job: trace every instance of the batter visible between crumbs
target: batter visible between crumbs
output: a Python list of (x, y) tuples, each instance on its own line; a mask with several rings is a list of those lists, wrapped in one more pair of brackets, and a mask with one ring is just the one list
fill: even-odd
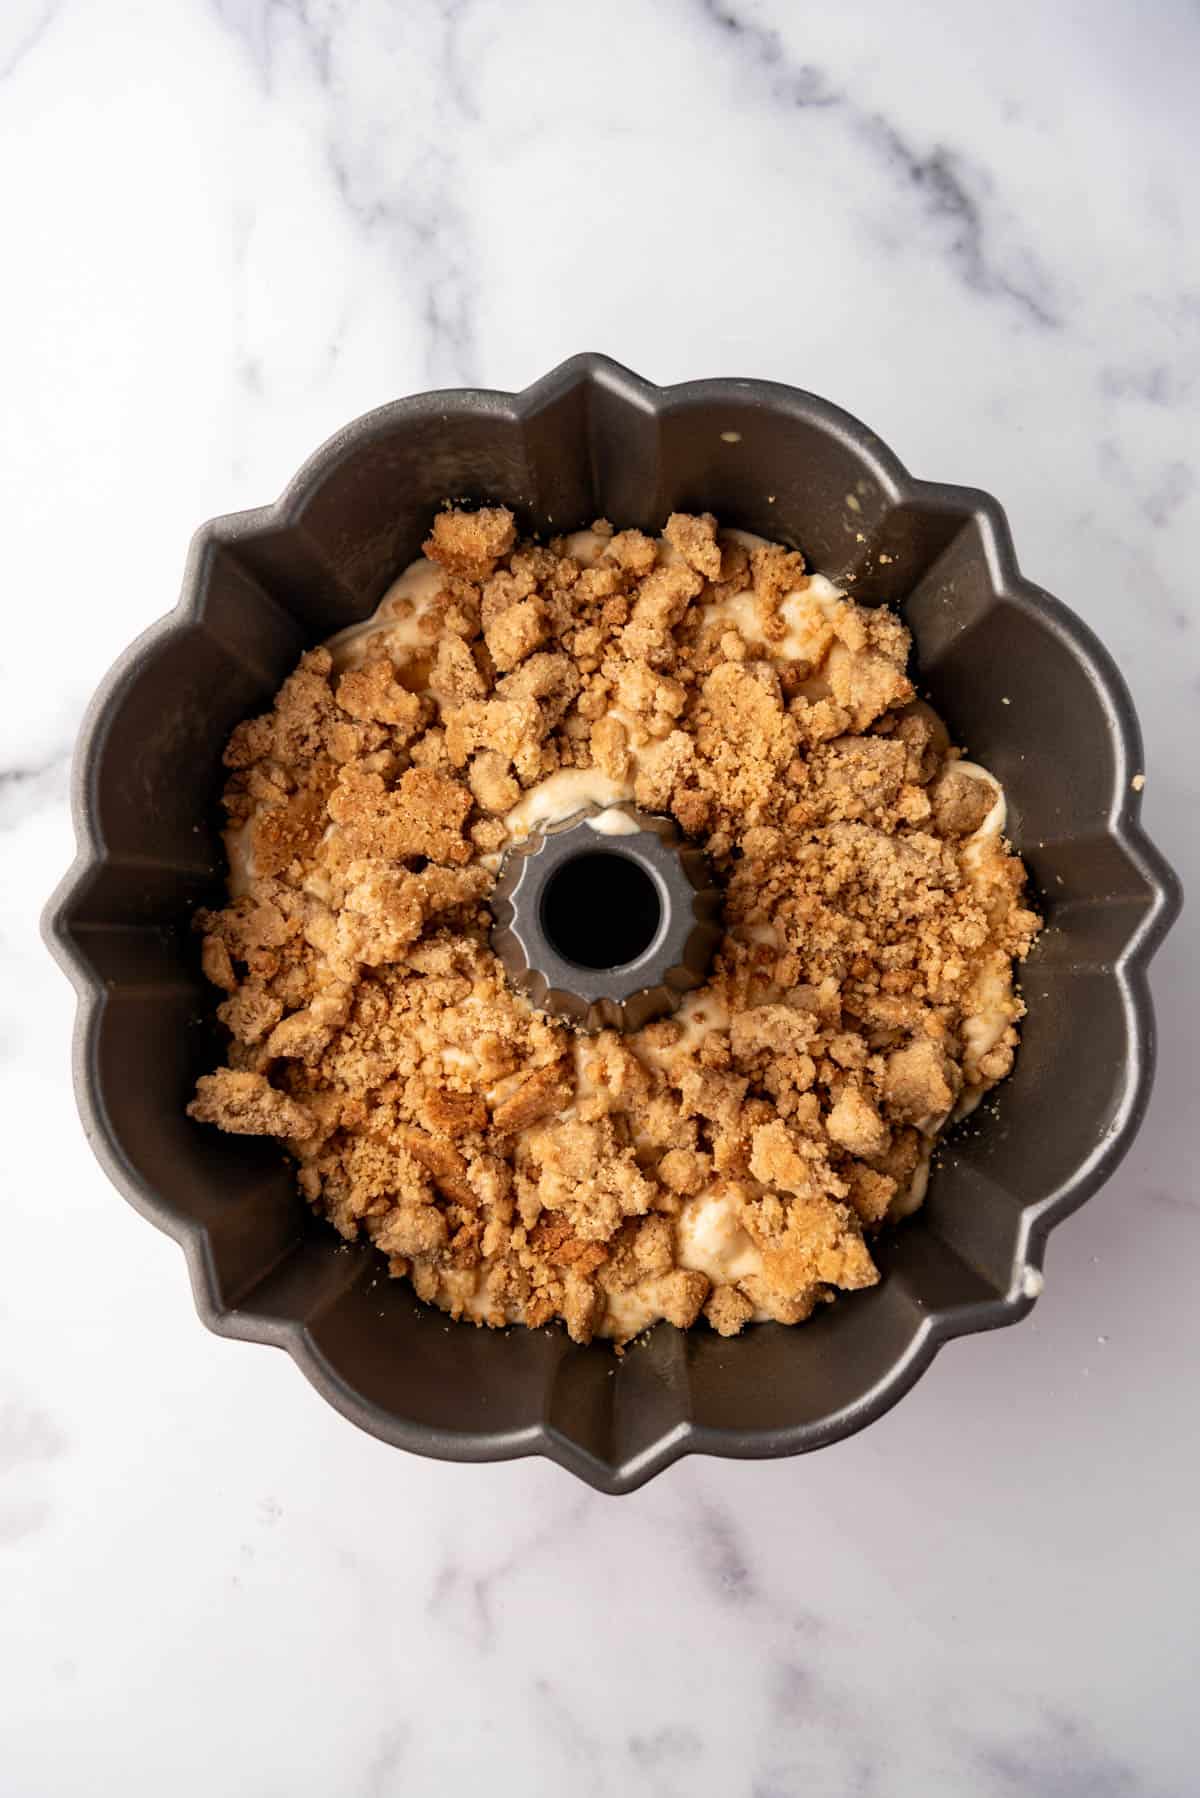
[[(711, 515), (672, 515), (660, 539), (603, 522), (544, 547), (518, 542), (510, 512), (442, 511), (417, 562), (394, 583), (373, 618), (305, 655), (266, 713), (237, 727), (226, 750), (230, 904), (195, 918), (229, 1038), (228, 1066), (199, 1079), (190, 1115), (230, 1131), (279, 1137), (295, 1160), (304, 1197), (348, 1239), (366, 1236), (425, 1300), (479, 1323), (541, 1325), (560, 1316), (577, 1342), (602, 1334), (622, 1343), (658, 1318), (735, 1334), (754, 1318), (797, 1323), (838, 1292), (876, 1283), (871, 1234), (921, 1203), (934, 1137), (1010, 1070), (1022, 1008), (1011, 974), (1039, 927), (1023, 900), (1024, 868), (1003, 842), (1004, 800), (993, 777), (963, 759), (906, 674), (911, 637), (893, 611), (856, 605), (784, 547), (719, 527)], [(724, 893), (724, 933), (708, 980), (674, 1015), (631, 1034), (579, 1034), (511, 989), (489, 943), (488, 897), (505, 845), (582, 807), (628, 802), (672, 817), (706, 852)]]

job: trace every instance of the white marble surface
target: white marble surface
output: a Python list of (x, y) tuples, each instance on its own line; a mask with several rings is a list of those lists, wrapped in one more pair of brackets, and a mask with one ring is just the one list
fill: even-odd
[(953, 1345), (901, 1407), (857, 1439), (808, 1460), (767, 1466), (686, 1462), (631, 1499), (603, 1500), (543, 1463), (461, 1468), (413, 1461), (358, 1434), (318, 1400), (284, 1356), (208, 1336), (193, 1317), (182, 1258), (113, 1194), (84, 1146), (67, 1081), (71, 996), (36, 940), (37, 911), (72, 852), (63, 786), (80, 708), (114, 653), (174, 599), (190, 529), (205, 516), (269, 499), (327, 432), (378, 401), (432, 384), (522, 385), (577, 348), (605, 349), (657, 381), (720, 373), (772, 376), (822, 391), (872, 422), (918, 473), (989, 487), (1006, 502), (1026, 569), (1095, 624), (1126, 669), (1146, 726), (1148, 826), (1197, 887), (1199, 287), (1194, 3), (800, 6), (781, 0), (615, 0), (605, 9), (552, 0), (5, 0), (0, 12), (1, 363), (5, 631), (0, 683), (0, 1116), (5, 1239), (0, 1297), (0, 1791), (21, 1798), (107, 1792), (154, 1795), (629, 1794), (1174, 1795), (1196, 1791), (1197, 1439), (1196, 935), (1187, 914), (1156, 965), (1163, 1068), (1146, 1130), (1120, 1174), (1050, 1244), (1045, 1297), (1022, 1328)]

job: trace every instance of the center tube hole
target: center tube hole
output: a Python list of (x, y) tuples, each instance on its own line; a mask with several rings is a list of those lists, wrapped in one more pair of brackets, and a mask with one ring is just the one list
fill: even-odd
[(563, 958), (579, 966), (594, 969), (621, 967), (638, 959), (652, 945), (662, 923), (663, 907), (656, 882), (636, 861), (615, 851), (587, 851), (563, 863), (549, 878), (541, 900), (541, 923), (551, 947)]

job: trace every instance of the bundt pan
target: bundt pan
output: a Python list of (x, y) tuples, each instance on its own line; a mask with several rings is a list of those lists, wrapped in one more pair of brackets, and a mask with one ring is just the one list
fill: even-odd
[[(1032, 1307), (1047, 1232), (1098, 1188), (1128, 1148), (1147, 1103), (1155, 1044), (1146, 966), (1179, 906), (1178, 883), (1138, 826), (1141, 744), (1129, 695), (1110, 657), (1072, 612), (1019, 575), (1002, 510), (982, 492), (914, 480), (872, 432), (823, 399), (770, 382), (719, 379), (657, 389), (602, 356), (577, 356), (520, 394), (454, 390), (395, 401), (348, 425), (311, 458), (276, 505), (207, 523), (193, 541), (179, 605), (122, 656), (91, 705), (73, 774), (78, 858), (46, 913), (47, 940), (78, 990), (74, 1075), (85, 1129), (108, 1175), (135, 1206), (185, 1248), (200, 1316), (216, 1332), (286, 1348), (319, 1391), (354, 1423), (407, 1450), (471, 1462), (543, 1453), (604, 1492), (628, 1492), (686, 1453), (765, 1458), (818, 1448), (858, 1430), (896, 1403), (950, 1338), (1017, 1322)], [(524, 530), (552, 534), (605, 517), (656, 532), (672, 509), (697, 510), (802, 548), (810, 563), (866, 601), (898, 600), (915, 637), (919, 683), (969, 750), (1005, 783), (1011, 838), (1028, 863), (1048, 924), (1023, 974), (1029, 1010), (1015, 1072), (969, 1129), (947, 1140), (923, 1211), (878, 1244), (881, 1284), (832, 1304), (801, 1328), (759, 1325), (733, 1340), (661, 1324), (617, 1361), (607, 1345), (574, 1346), (560, 1328), (496, 1333), (451, 1323), (307, 1212), (277, 1145), (196, 1126), (183, 1111), (197, 1075), (220, 1062), (221, 1046), (188, 917), (196, 905), (219, 902), (225, 874), (220, 832), (221, 748), (235, 723), (264, 707), (303, 649), (369, 613), (394, 575), (418, 552), (431, 514), (446, 497), (508, 503)]]

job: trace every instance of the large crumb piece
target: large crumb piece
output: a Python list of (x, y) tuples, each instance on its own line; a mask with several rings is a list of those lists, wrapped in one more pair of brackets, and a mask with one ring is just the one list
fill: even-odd
[(270, 1135), (302, 1138), (312, 1133), (313, 1117), (305, 1107), (271, 1085), (264, 1075), (256, 1073), (222, 1069), (197, 1081), (196, 1096), (187, 1107), (188, 1115), (200, 1122), (214, 1124), (226, 1132), (253, 1135)]
[(208, 980), (228, 994), (236, 994), (239, 984), (227, 942), (214, 932), (203, 936), (201, 956), (202, 971)]
[(687, 1329), (693, 1325), (700, 1313), (710, 1289), (710, 1282), (705, 1274), (693, 1270), (677, 1269), (667, 1275), (661, 1276), (655, 1285), (655, 1295), (663, 1316), (678, 1328)]
[(960, 1083), (953, 1064), (940, 1046), (925, 1037), (889, 1055), (883, 1084), (885, 1097), (891, 1114), (902, 1122), (919, 1122), (946, 1114), (953, 1103)]
[(679, 553), (688, 566), (710, 581), (721, 580), (722, 562), (721, 550), (716, 541), (717, 523), (712, 514), (706, 513), (697, 516), (675, 513), (669, 517), (664, 532), (665, 538)]
[(217, 1008), (219, 1018), (235, 1039), (249, 1045), (256, 1043), (273, 1030), (282, 1015), (283, 1006), (279, 999), (256, 983), (249, 981)]
[(802, 555), (779, 544), (763, 544), (753, 549), (749, 556), (754, 590), (767, 614), (774, 611), (780, 601), (791, 593), (803, 589), (806, 584), (805, 565)]
[(493, 1128), (505, 1134), (525, 1128), (542, 1118), (556, 1113), (569, 1102), (574, 1083), (564, 1062), (542, 1068), (531, 1074), (511, 1093), (494, 1108), (492, 1118)]
[[(1004, 808), (990, 775), (964, 760), (939, 717), (912, 692), (909, 634), (895, 612), (841, 595), (788, 547), (720, 528), (711, 513), (671, 513), (660, 536), (603, 521), (545, 544), (519, 541), (508, 508), (450, 506), (432, 521), (424, 558), (400, 574), (373, 616), (302, 656), (269, 709), (237, 726), (225, 750), (229, 903), (195, 915), (199, 959), (228, 1038), (227, 1065), (199, 1079), (189, 1115), (231, 1132), (276, 1137), (295, 1161), (301, 1195), (345, 1240), (369, 1243), (423, 1301), (480, 1326), (562, 1324), (575, 1342), (629, 1341), (658, 1320), (733, 1338), (759, 1318), (796, 1326), (826, 1303), (877, 1281), (872, 1239), (920, 1203), (938, 1132), (1011, 1069), (1024, 1007), (1012, 974), (1040, 927), (1024, 896), (1024, 871), (997, 828)], [(703, 852), (722, 897), (723, 931), (706, 979), (671, 1015), (629, 1033), (577, 1033), (512, 986), (491, 945), (493, 887), (505, 851), (533, 828), (563, 820), (582, 801), (667, 814)]]
[(854, 1155), (868, 1159), (883, 1153), (889, 1138), (888, 1127), (870, 1097), (860, 1089), (848, 1084), (833, 1105), (826, 1120), (826, 1130), (834, 1142)]
[(251, 822), (251, 842), (256, 869), (263, 876), (278, 875), (292, 865), (306, 860), (316, 848), (326, 825), (326, 803), (333, 772), (327, 765), (318, 770), (314, 765), (309, 782), (277, 804), (273, 793), (260, 807)]
[(828, 657), (828, 676), (834, 700), (847, 712), (853, 730), (864, 730), (891, 707), (906, 703), (913, 698), (913, 688), (905, 670), (910, 646), (909, 634), (894, 616), (881, 608), (871, 612), (847, 603), (838, 608), (834, 620), (834, 629), (839, 641)]
[(641, 531), (630, 529), (609, 535), (605, 553), (606, 559), (639, 579), (643, 578), (653, 570), (658, 560), (658, 547), (654, 540)]
[(494, 750), (486, 749), (477, 752), (472, 758), (468, 773), (468, 783), (477, 804), (486, 812), (498, 814), (506, 813), (517, 803), (521, 790), (508, 759)]
[(733, 1284), (722, 1284), (714, 1287), (704, 1308), (704, 1315), (719, 1335), (730, 1337), (738, 1335), (754, 1315), (754, 1303)]
[(473, 580), (483, 580), (492, 574), (498, 561), (513, 548), (517, 538), (512, 512), (501, 507), (470, 512), (454, 508), (438, 515), (424, 547), (425, 554), (451, 573)]
[(747, 1227), (762, 1249), (765, 1274), (775, 1290), (783, 1294), (803, 1294), (815, 1284), (826, 1284), (853, 1291), (877, 1283), (879, 1275), (862, 1236), (857, 1216), (846, 1207), (822, 1195), (797, 1196), (780, 1209), (768, 1201), (747, 1209)]
[(934, 818), (940, 834), (947, 837), (964, 837), (979, 829), (995, 803), (995, 793), (991, 785), (952, 765), (934, 785), (930, 795)]
[(690, 604), (703, 590), (703, 578), (682, 562), (657, 568), (640, 583), (621, 641), (624, 654), (633, 662), (644, 661), (652, 665), (668, 665), (676, 659), (673, 632), (682, 621)]
[(701, 780), (716, 797), (724, 812), (753, 824), (763, 816), (781, 774), (795, 754), (796, 738), (793, 722), (787, 715), (777, 686), (735, 662), (716, 668), (704, 681), (696, 739), (701, 762)]
[(532, 752), (533, 768), (537, 768), (543, 731), (541, 715), (535, 698), (514, 698), (469, 702), (447, 715), (445, 740), (448, 757), (454, 767), (462, 767), (475, 749), (485, 748), (520, 767)]
[(456, 633), (446, 632), (439, 642), (429, 680), (430, 690), (444, 707), (454, 707), (486, 697), (487, 684), (468, 644)]
[(501, 612), (485, 629), (485, 639), (495, 667), (503, 673), (511, 670), (545, 642), (549, 634), (548, 621), (543, 608), (535, 599), (523, 600)]
[(336, 692), (337, 705), (354, 719), (384, 723), (391, 726), (405, 742), (415, 733), (427, 711), (420, 697), (406, 689), (397, 681), (392, 663), (385, 657), (364, 662), (362, 667), (345, 673), (339, 681)]
[(345, 769), (329, 801), (329, 816), (342, 827), (349, 851), (360, 856), (378, 855), (393, 861), (419, 856), (450, 864), (466, 862), (471, 848), (463, 839), (462, 829), (471, 805), (471, 794), (459, 781), (418, 766), (405, 771), (395, 789), (389, 789), (381, 775)]
[(402, 1203), (390, 1209), (382, 1226), (375, 1235), (376, 1246), (386, 1253), (410, 1258), (431, 1256), (443, 1249), (449, 1237), (445, 1217), (433, 1207)]

